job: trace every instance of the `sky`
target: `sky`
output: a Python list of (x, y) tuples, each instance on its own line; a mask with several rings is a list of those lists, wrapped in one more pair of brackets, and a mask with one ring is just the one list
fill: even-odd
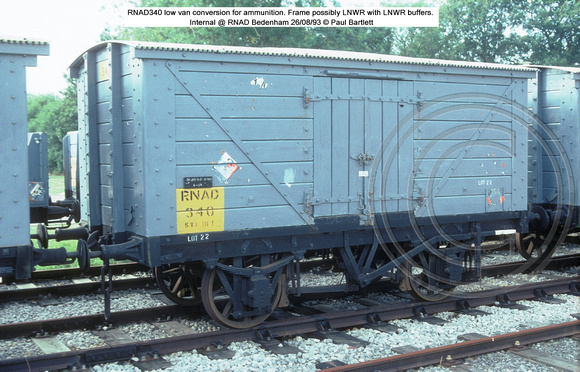
[[(24, 39), (46, 41), (50, 42), (50, 56), (38, 56), (37, 67), (29, 67), (27, 71), (27, 93), (32, 94), (57, 94), (66, 88), (67, 83), (63, 75), (68, 74), (68, 68), (72, 62), (86, 50), (100, 41), (100, 36), (107, 26), (113, 29), (122, 24), (123, 20), (121, 10), (114, 5), (123, 4), (124, 0), (0, 0), (0, 38)], [(381, 0), (341, 0), (342, 6), (353, 6), (376, 7), (380, 6)]]
[(108, 24), (120, 24), (118, 12), (111, 5), (113, 1), (103, 0), (0, 0), (0, 38), (6, 38), (48, 41), (50, 45), (50, 56), (38, 56), (37, 67), (27, 67), (27, 93), (34, 94), (58, 93), (66, 88), (67, 83), (63, 75), (68, 73), (68, 67), (82, 52), (100, 41), (100, 35)]

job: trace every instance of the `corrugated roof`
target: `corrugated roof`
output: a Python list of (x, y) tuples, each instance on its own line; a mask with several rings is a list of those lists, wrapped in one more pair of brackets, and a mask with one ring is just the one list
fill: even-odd
[(525, 65), (528, 67), (543, 69), (552, 69), (559, 70), (572, 73), (575, 74), (580, 74), (580, 67), (571, 67), (559, 66), (539, 65)]
[(264, 48), (250, 47), (226, 46), (219, 46), (187, 44), (141, 42), (126, 41), (122, 42), (133, 46), (137, 49), (150, 50), (161, 50), (186, 52), (209, 53), (237, 54), (292, 57), (361, 61), (366, 62), (376, 62), (439, 66), (446, 67), (460, 67), (503, 70), (532, 71), (536, 69), (527, 66), (474, 62), (444, 60), (406, 57), (390, 55), (345, 51), (290, 48), (272, 48), (268, 47)]
[[(254, 55), (322, 59), (359, 61), (377, 63), (377, 62), (388, 63), (440, 66), (445, 67), (456, 67), (501, 70), (533, 72), (537, 70), (528, 66), (473, 62), (444, 60), (406, 57), (390, 55), (345, 51), (292, 48), (276, 48), (268, 47), (264, 48), (252, 47), (186, 44), (132, 41), (108, 41), (96, 45), (87, 50), (95, 50), (101, 48), (108, 43), (119, 43), (128, 45), (141, 50), (171, 51), (182, 52)], [(71, 65), (71, 67), (77, 66), (83, 60), (81, 55)]]
[(9, 44), (30, 45), (48, 45), (50, 44), (46, 41), (34, 40), (29, 40), (25, 38), (20, 39), (6, 38), (0, 37), (0, 44)]

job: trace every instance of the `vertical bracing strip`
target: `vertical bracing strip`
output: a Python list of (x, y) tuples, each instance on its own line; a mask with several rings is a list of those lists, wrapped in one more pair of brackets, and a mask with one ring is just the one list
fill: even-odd
[(109, 51), (110, 71), (110, 84), (111, 96), (110, 100), (111, 124), (111, 145), (112, 153), (111, 157), (112, 175), (112, 185), (114, 200), (112, 207), (112, 229), (113, 237), (116, 243), (122, 242), (123, 236), (121, 236), (117, 240), (117, 234), (123, 234), (125, 230), (124, 201), (123, 155), (122, 110), (122, 106), (121, 101), (122, 97), (121, 88), (122, 81), (121, 50), (120, 52), (121, 45), (117, 43), (110, 43), (108, 46)]
[(88, 51), (85, 55), (86, 89), (85, 117), (84, 120), (85, 125), (84, 140), (87, 145), (86, 154), (79, 154), (78, 157), (88, 157), (88, 188), (87, 193), (90, 192), (89, 203), (89, 215), (91, 231), (102, 226), (102, 213), (101, 208), (102, 202), (102, 198), (100, 186), (99, 157), (99, 148), (97, 118), (97, 64), (95, 51)]

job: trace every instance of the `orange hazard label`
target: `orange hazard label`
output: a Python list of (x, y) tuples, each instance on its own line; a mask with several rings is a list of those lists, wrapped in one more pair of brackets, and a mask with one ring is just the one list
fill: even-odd
[(224, 231), (224, 187), (214, 187), (210, 188), (206, 188), (176, 189), (177, 219), (177, 233), (181, 234), (220, 231)]

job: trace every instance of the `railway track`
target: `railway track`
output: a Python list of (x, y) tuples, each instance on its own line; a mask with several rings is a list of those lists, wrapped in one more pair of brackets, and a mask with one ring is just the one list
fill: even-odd
[(531, 355), (530, 350), (526, 345), (554, 340), (560, 338), (574, 336), (580, 334), (580, 319), (571, 322), (541, 327), (489, 337), (478, 335), (472, 335), (465, 337), (474, 339), (453, 344), (429, 349), (415, 351), (385, 358), (330, 368), (326, 369), (327, 372), (350, 371), (363, 371), (376, 370), (385, 372), (405, 370), (433, 365), (442, 365), (446, 367), (454, 367), (463, 364), (463, 359), (504, 350), (509, 350), (516, 354), (520, 354), (542, 362), (549, 366), (567, 371), (577, 370), (577, 364), (564, 360), (556, 360), (550, 355), (551, 361), (544, 358), (535, 358)]
[[(88, 277), (67, 276), (77, 271), (66, 272), (62, 277), (57, 277), (55, 272), (38, 278), (33, 282), (14, 284), (0, 291), (0, 303), (16, 301), (42, 299), (47, 296), (78, 295), (78, 294), (95, 293), (101, 290), (101, 284), (96, 274)], [(148, 273), (148, 269), (143, 266), (134, 264), (113, 265), (114, 278), (112, 287), (116, 290), (120, 290), (132, 288), (150, 288), (156, 285), (154, 280)], [(502, 275), (518, 272), (525, 266), (525, 261), (513, 262), (482, 267), (482, 276), (487, 277)], [(580, 254), (572, 254), (552, 258), (546, 269), (551, 270), (556, 270), (562, 267), (580, 266)], [(331, 263), (323, 261), (315, 261), (302, 265), (306, 272), (318, 266)], [(46, 282), (52, 277), (60, 279), (53, 285)], [(329, 288), (321, 288), (317, 292), (328, 293)], [(59, 281), (64, 278), (71, 278), (64, 281)]]
[[(369, 327), (382, 332), (392, 332), (393, 325), (389, 322), (398, 319), (413, 318), (425, 321), (442, 312), (455, 312), (478, 316), (480, 311), (475, 308), (486, 305), (514, 306), (517, 301), (528, 299), (549, 301), (552, 295), (558, 293), (578, 294), (580, 290), (580, 276), (546, 282), (525, 284), (514, 287), (483, 291), (468, 299), (462, 298), (451, 298), (433, 303), (405, 301), (387, 304), (362, 298), (360, 310), (329, 312), (312, 311), (312, 306), (296, 307), (290, 309), (295, 313), (299, 312), (310, 315), (291, 316), (286, 313), (275, 313), (272, 319), (258, 327), (242, 330), (224, 330), (202, 333), (193, 333), (177, 321), (151, 321), (152, 325), (174, 336), (141, 342), (129, 341), (113, 329), (108, 331), (100, 330), (105, 340), (110, 340), (106, 347), (84, 350), (61, 351), (57, 353), (0, 361), (0, 370), (54, 370), (66, 368), (79, 368), (92, 365), (133, 359), (139, 362), (160, 363), (160, 356), (176, 352), (196, 349), (202, 352), (221, 354), (228, 352), (225, 345), (250, 339), (261, 345), (267, 350), (286, 353), (289, 347), (280, 347), (285, 339), (297, 335), (313, 335), (318, 338), (336, 340), (349, 343), (355, 347), (363, 346), (364, 342), (345, 335), (341, 330), (357, 327)], [(113, 319), (151, 319), (164, 317), (168, 309), (156, 309), (157, 314), (150, 313), (151, 309), (137, 312), (113, 313)], [(0, 331), (3, 335), (21, 329), (27, 329), (26, 333), (34, 332), (31, 324), (0, 326)], [(68, 319), (82, 328), (90, 327), (95, 324), (77, 319)], [(462, 358), (465, 352), (457, 353), (442, 348), (439, 352), (446, 352), (453, 359)], [(568, 325), (568, 332), (578, 333), (580, 326), (577, 321)], [(435, 354), (429, 354), (424, 363), (431, 364)], [(481, 340), (468, 343), (476, 346), (490, 342)], [(41, 323), (36, 324), (47, 330), (56, 329)], [(44, 331), (44, 336), (50, 332)]]

